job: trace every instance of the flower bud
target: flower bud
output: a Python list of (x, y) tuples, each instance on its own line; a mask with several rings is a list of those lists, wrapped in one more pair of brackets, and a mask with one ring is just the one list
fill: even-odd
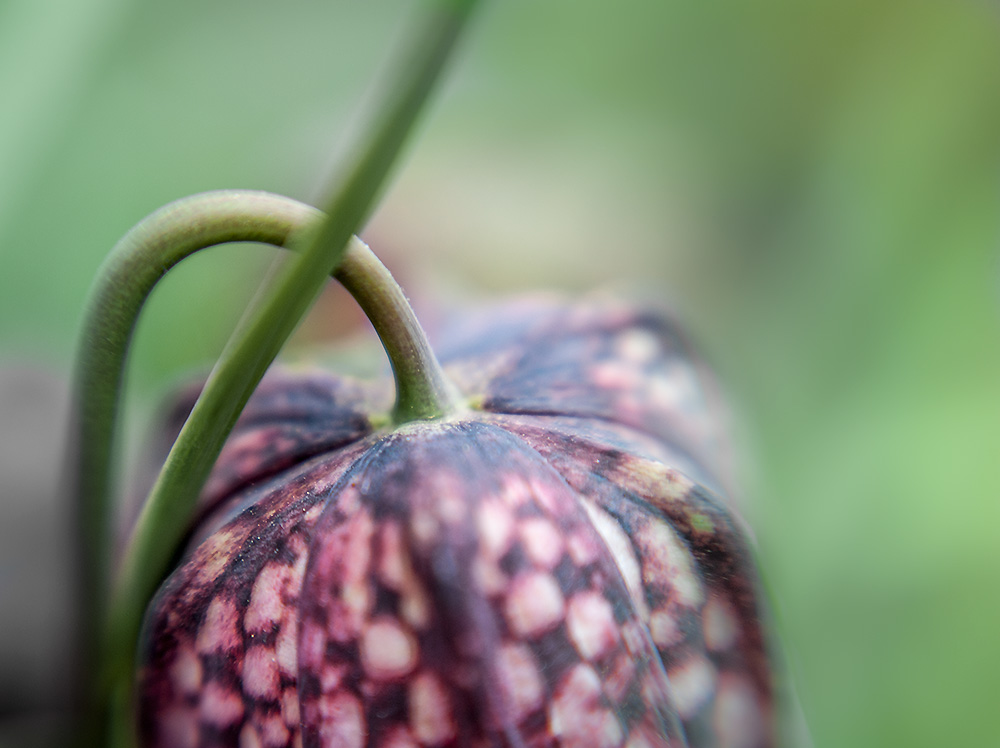
[(709, 378), (670, 321), (613, 301), (568, 304), (536, 299), (465, 317), (442, 336), (438, 356), (470, 408), (444, 418), (387, 429), (373, 426), (392, 403), (388, 383), (361, 384), (320, 371), (269, 373), (236, 427), (204, 493), (191, 545), (148, 609), (141, 650), (138, 729), (148, 746), (341, 746), (345, 748), (524, 746), (579, 748), (762, 748), (773, 744), (772, 680), (757, 580), (744, 529), (722, 490), (728, 483), (726, 444)]

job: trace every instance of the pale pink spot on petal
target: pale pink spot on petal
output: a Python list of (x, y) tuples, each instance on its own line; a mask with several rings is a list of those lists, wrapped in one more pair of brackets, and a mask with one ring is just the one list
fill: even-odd
[(650, 616), (649, 627), (651, 636), (655, 644), (662, 648), (674, 645), (683, 640), (683, 633), (678, 625), (677, 618), (668, 610), (658, 609)]
[(694, 715), (698, 710), (712, 695), (715, 687), (717, 675), (715, 668), (705, 657), (696, 657), (670, 669), (667, 674), (671, 690), (678, 713), (683, 718), (688, 718)]
[(187, 695), (196, 695), (202, 683), (203, 670), (200, 658), (189, 644), (183, 644), (178, 647), (175, 659), (170, 666), (169, 677), (178, 693)]
[(570, 704), (580, 707), (590, 705), (599, 699), (601, 692), (601, 680), (594, 668), (586, 664), (580, 664), (573, 667), (567, 675), (561, 680), (557, 689), (555, 701), (562, 707)]
[(566, 618), (569, 635), (581, 657), (589, 660), (599, 657), (619, 641), (618, 629), (611, 604), (599, 593), (591, 590), (575, 594), (569, 601)]
[(600, 556), (600, 548), (598, 542), (591, 534), (582, 532), (573, 532), (567, 540), (567, 550), (571, 559), (575, 565), (582, 567), (592, 563)]
[[(296, 638), (297, 628), (294, 610), (283, 620), (275, 642), (275, 651), (279, 668), (285, 676), (291, 678), (296, 676), (298, 667), (297, 660), (298, 655)], [(321, 630), (315, 629), (322, 634)]]
[(288, 582), (291, 569), (286, 565), (271, 561), (260, 571), (253, 585), (250, 602), (244, 616), (244, 629), (248, 632), (262, 631), (269, 628), (281, 620), (285, 608), (282, 593)]
[(430, 621), (430, 606), (424, 593), (414, 577), (413, 583), (408, 585), (400, 592), (401, 596), (400, 613), (405, 621), (416, 628), (421, 629), (425, 628)]
[(244, 692), (256, 697), (272, 699), (277, 699), (279, 687), (278, 665), (274, 650), (268, 647), (260, 646), (255, 646), (248, 649), (244, 656), (242, 671), (242, 679)]
[(419, 507), (413, 509), (410, 518), (410, 528), (414, 538), (420, 547), (426, 548), (431, 546), (436, 542), (440, 532), (438, 517), (427, 508)]
[(589, 665), (577, 665), (561, 681), (549, 706), (549, 732), (560, 739), (559, 745), (568, 748), (615, 748), (621, 745), (624, 736), (617, 718), (601, 701), (601, 679)]
[(337, 693), (324, 695), (319, 699), (319, 723), (318, 728), (320, 744), (323, 748), (363, 748), (367, 732), (362, 705), (356, 697), (346, 692)]
[(693, 559), (688, 549), (667, 522), (658, 520), (649, 522), (641, 527), (634, 535), (634, 539), (642, 554), (642, 578), (644, 583), (653, 587), (665, 590), (676, 603), (691, 608), (697, 608), (704, 600), (704, 590), (695, 568)]
[(502, 593), (507, 588), (508, 579), (495, 560), (477, 556), (472, 563), (472, 575), (476, 585), (488, 598)]
[(664, 372), (649, 378), (644, 383), (647, 396), (653, 404), (660, 408), (667, 409), (675, 409), (685, 413), (691, 411), (690, 404), (702, 402), (702, 393), (698, 383), (693, 373), (687, 365), (674, 365)]
[(511, 584), (505, 602), (505, 612), (508, 623), (513, 631), (519, 636), (537, 636), (555, 627), (562, 619), (564, 611), (564, 601), (556, 579), (549, 574), (541, 572), (533, 572), (515, 578)]
[(529, 477), (529, 484), (532, 496), (536, 503), (543, 507), (549, 512), (553, 514), (559, 514), (562, 508), (561, 505), (565, 497), (561, 490), (550, 482), (538, 480), (534, 474)]
[(219, 728), (225, 728), (239, 720), (244, 715), (244, 708), (241, 694), (214, 681), (209, 681), (202, 690), (200, 696), (199, 710), (202, 720)]
[(260, 719), (259, 729), (264, 745), (268, 748), (280, 748), (287, 745), (290, 735), (290, 733), (279, 714), (271, 714)]
[(300, 592), (309, 555), (307, 545), (298, 533), (291, 535), (288, 545), (288, 551), (294, 554), (295, 560), (288, 577), (286, 592), (290, 600), (297, 600)]
[(466, 492), (463, 479), (448, 470), (439, 470), (434, 473), (434, 487), (436, 494), (434, 507), (438, 517), (447, 525), (455, 526), (461, 524), (468, 515), (468, 503), (465, 496)]
[(297, 688), (293, 687), (289, 687), (282, 692), (281, 705), (281, 715), (284, 722), (289, 728), (298, 726), (300, 719), (300, 712)]
[(413, 734), (422, 744), (434, 746), (454, 738), (456, 730), (447, 693), (439, 679), (431, 672), (421, 672), (411, 682), (409, 688), (409, 721)]
[(525, 519), (520, 523), (519, 530), (524, 547), (529, 557), (535, 564), (547, 569), (553, 569), (562, 557), (564, 545), (559, 531), (548, 520), (540, 518)]
[(206, 612), (204, 620), (199, 629), (196, 644), (196, 648), (199, 653), (206, 654), (218, 651), (226, 651), (237, 647), (243, 642), (237, 628), (238, 612), (234, 603), (226, 597), (218, 596), (212, 600)]
[(418, 647), (415, 638), (396, 620), (389, 617), (380, 617), (367, 626), (363, 634), (360, 645), (362, 661), (368, 676), (377, 679), (388, 679), (404, 676), (416, 666), (418, 658)]
[(500, 649), (497, 659), (498, 675), (506, 696), (507, 704), (511, 707), (513, 720), (519, 722), (530, 713), (541, 706), (544, 693), (544, 685), (534, 656), (527, 646), (515, 644), (506, 644)]
[(412, 564), (400, 526), (393, 522), (386, 522), (380, 526), (380, 553), (378, 563), (378, 575), (383, 584), (399, 593), (401, 597), (400, 612), (403, 619), (417, 629), (423, 629), (430, 620), (430, 611), (426, 595), (413, 569)]
[(324, 661), (327, 640), (325, 632), (322, 627), (311, 621), (305, 620), (302, 624), (302, 630), (298, 652), (298, 656), (302, 666), (309, 669), (318, 669)]
[(531, 496), (530, 489), (520, 477), (504, 476), (503, 483), (499, 496), (509, 507), (516, 508), (524, 504), (530, 500)]
[(198, 548), (193, 556), (192, 561), (195, 573), (189, 584), (192, 589), (203, 589), (208, 587), (224, 572), (228, 565), (238, 553), (250, 531), (249, 527), (238, 525), (231, 525), (212, 534)]
[(263, 748), (264, 745), (259, 734), (254, 726), (249, 723), (245, 723), (240, 731), (239, 738), (239, 748)]
[(707, 603), (703, 612), (703, 623), (705, 643), (709, 650), (718, 652), (728, 649), (735, 644), (738, 633), (738, 623), (730, 604), (716, 596), (712, 596)]
[(478, 532), (481, 539), (484, 553), (491, 558), (498, 558), (509, 550), (513, 538), (514, 518), (508, 506), (498, 500), (486, 500), (479, 507), (476, 518)]
[(320, 673), (320, 682), (323, 692), (332, 692), (338, 689), (342, 684), (348, 667), (341, 663), (325, 662), (322, 666)]
[(341, 592), (341, 599), (333, 603), (331, 613), (328, 618), (328, 631), (332, 639), (339, 642), (346, 642), (355, 638), (360, 632), (374, 602), (374, 596), (368, 580), (357, 580), (345, 584)]
[(395, 522), (385, 522), (380, 525), (379, 532), (379, 554), (377, 572), (381, 581), (391, 589), (398, 590), (403, 584), (408, 572), (406, 559), (404, 555), (404, 543), (400, 526)]

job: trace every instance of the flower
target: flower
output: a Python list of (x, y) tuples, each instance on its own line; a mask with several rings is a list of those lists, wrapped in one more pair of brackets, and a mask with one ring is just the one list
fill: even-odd
[(189, 549), (148, 610), (140, 653), (139, 732), (148, 746), (329, 746), (385, 748), (428, 746), (694, 747), (762, 748), (773, 744), (772, 678), (756, 575), (741, 520), (722, 494), (727, 481), (725, 444), (711, 381), (671, 322), (657, 314), (612, 301), (563, 302), (537, 299), (463, 317), (443, 337), (438, 354), (470, 409), (441, 419), (379, 429), (374, 415), (389, 408), (387, 383), (362, 384), (321, 371), (277, 370), (267, 376), (232, 434), (206, 489)]

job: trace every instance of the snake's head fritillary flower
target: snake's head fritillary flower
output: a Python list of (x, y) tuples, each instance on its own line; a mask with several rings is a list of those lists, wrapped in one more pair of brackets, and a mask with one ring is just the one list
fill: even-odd
[(506, 746), (548, 748), (762, 748), (773, 745), (772, 679), (756, 575), (741, 521), (725, 496), (725, 446), (707, 376), (672, 323), (658, 315), (606, 300), (572, 304), (537, 299), (466, 317), (442, 338), (437, 353), (470, 408), (447, 418), (388, 429), (373, 425), (391, 403), (390, 382), (362, 384), (319, 371), (278, 370), (266, 377), (231, 437), (206, 490), (189, 549), (148, 610), (141, 652), (139, 724), (144, 744), (164, 748), (201, 746), (387, 748)]

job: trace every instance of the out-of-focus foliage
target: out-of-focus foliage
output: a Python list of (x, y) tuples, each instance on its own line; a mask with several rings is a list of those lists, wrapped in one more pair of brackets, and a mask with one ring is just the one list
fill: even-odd
[[(743, 421), (752, 515), (789, 659), (816, 746), (983, 745), (996, 737), (993, 697), (999, 692), (1000, 484), (1000, 314), (997, 242), (1000, 219), (1000, 7), (984, 0), (847, 0), (684, 3), (667, 0), (502, 0), (487, 6), (366, 236), (415, 295), (474, 295), (546, 286), (580, 289), (607, 284), (667, 300), (680, 311), (732, 392)], [(88, 285), (103, 255), (127, 228), (164, 202), (197, 191), (226, 187), (262, 188), (307, 199), (319, 195), (379, 62), (404, 29), (410, 2), (175, 0), (5, 0), (0, 18), (0, 367), (11, 370), (31, 361), (65, 372)], [(272, 253), (260, 249), (224, 248), (186, 263), (157, 293), (141, 326), (134, 369), (140, 407), (179, 371), (204, 363), (219, 349)], [(32, 664), (3, 652), (0, 712), (39, 705), (40, 695), (15, 688)], [(3, 555), (4, 621), (21, 605), (11, 581), (45, 565)], [(0, 475), (4, 516), (33, 521), (13, 487), (26, 483)], [(351, 308), (335, 298), (312, 316), (309, 330), (341, 329), (320, 315)], [(20, 426), (3, 417), (4, 446), (17, 439)]]

